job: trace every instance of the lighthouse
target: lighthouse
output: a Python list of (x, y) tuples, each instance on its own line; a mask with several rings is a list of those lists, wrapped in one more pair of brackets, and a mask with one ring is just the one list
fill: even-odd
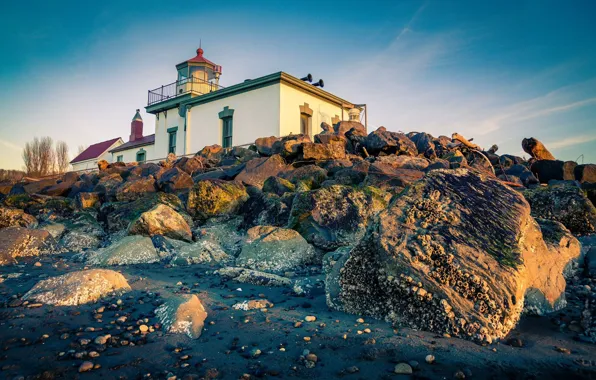
[(196, 96), (206, 94), (215, 91), (219, 88), (219, 79), (222, 72), (222, 67), (212, 62), (205, 58), (203, 49), (199, 47), (196, 52), (196, 56), (175, 66), (178, 74), (176, 89), (176, 95), (188, 93), (192, 96)]

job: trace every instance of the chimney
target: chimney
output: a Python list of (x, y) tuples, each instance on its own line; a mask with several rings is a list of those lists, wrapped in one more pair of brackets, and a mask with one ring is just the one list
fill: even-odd
[(129, 141), (132, 142), (141, 139), (143, 136), (143, 121), (140, 114), (140, 110), (138, 108), (134, 117), (131, 123), (131, 132)]

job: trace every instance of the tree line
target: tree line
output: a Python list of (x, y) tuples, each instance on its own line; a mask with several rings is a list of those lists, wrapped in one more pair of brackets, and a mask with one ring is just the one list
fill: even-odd
[(63, 173), (67, 171), (70, 165), (69, 152), (68, 145), (63, 141), (57, 141), (55, 145), (51, 137), (44, 137), (40, 138), (36, 137), (31, 142), (27, 142), (23, 150), (22, 156), (24, 163), (24, 170), (27, 176), (34, 177), (40, 177), (53, 174)]

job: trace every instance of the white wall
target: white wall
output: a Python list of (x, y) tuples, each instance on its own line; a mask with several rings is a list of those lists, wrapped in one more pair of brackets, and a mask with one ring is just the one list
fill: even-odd
[(176, 138), (176, 155), (179, 156), (184, 154), (184, 119), (179, 116), (178, 108), (174, 108), (167, 111), (156, 114), (155, 127), (155, 144), (152, 150), (151, 156), (147, 156), (148, 160), (168, 157), (168, 146), (169, 138), (167, 130), (173, 127), (178, 127)]
[[(187, 137), (188, 141), (186, 154), (195, 153), (206, 146), (215, 144), (222, 145), (222, 124), (218, 114), (227, 106), (234, 110), (233, 119), (233, 146), (254, 143), (257, 137), (279, 136), (280, 124), (279, 112), (280, 104), (280, 83), (267, 86), (210, 102), (193, 106), (187, 114)], [(179, 127), (179, 139), (184, 134), (182, 121)]]
[(137, 147), (117, 152), (111, 153), (112, 157), (111, 158), (112, 162), (116, 162), (118, 156), (123, 155), (123, 162), (127, 163), (136, 161), (136, 155), (141, 149), (145, 150), (146, 160), (147, 161), (158, 158), (163, 158), (168, 155), (156, 157), (154, 145), (144, 145), (146, 146)]
[(342, 107), (326, 100), (321, 99), (317, 97), (283, 83), (282, 82), (280, 94), (280, 126), (280, 135), (283, 136), (300, 133), (300, 107), (307, 103), (313, 112), (312, 119), (312, 135), (320, 133), (322, 130), (320, 126), (322, 122), (332, 125), (332, 118), (337, 115), (340, 120), (348, 120), (348, 108), (344, 109), (342, 118)]

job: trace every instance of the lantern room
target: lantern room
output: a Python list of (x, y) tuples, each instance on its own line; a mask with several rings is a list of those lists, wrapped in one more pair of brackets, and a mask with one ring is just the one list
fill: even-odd
[(222, 72), (222, 67), (208, 60), (203, 56), (204, 52), (202, 48), (199, 48), (195, 57), (181, 63), (176, 66), (178, 75), (177, 81), (176, 92), (178, 94), (190, 93), (196, 95), (200, 95), (215, 91), (219, 88), (219, 78)]

